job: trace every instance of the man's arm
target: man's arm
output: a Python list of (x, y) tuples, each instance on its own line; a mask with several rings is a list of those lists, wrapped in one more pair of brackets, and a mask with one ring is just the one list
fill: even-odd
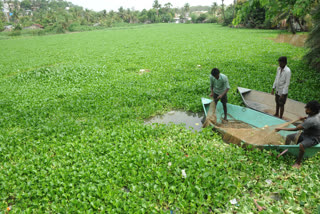
[(220, 95), (219, 95), (217, 99), (221, 99), (229, 90), (229, 88), (228, 88)]
[(276, 74), (276, 75), (273, 85), (272, 89), (271, 94), (274, 95), (274, 90), (276, 86), (276, 84), (278, 73), (278, 68)]
[(282, 130), (287, 131), (295, 131), (302, 130), (305, 128), (300, 124), (294, 128), (276, 128), (275, 131), (277, 132)]
[(211, 91), (210, 97), (213, 97), (214, 91), (213, 92), (213, 87), (210, 87)]
[(211, 75), (210, 77), (210, 88), (211, 92), (210, 97), (213, 97), (214, 92), (213, 89), (214, 83)]

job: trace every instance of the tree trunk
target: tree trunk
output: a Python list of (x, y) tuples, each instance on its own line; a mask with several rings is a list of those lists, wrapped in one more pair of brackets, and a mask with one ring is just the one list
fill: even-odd
[(305, 28), (301, 23), (299, 19), (296, 19), (296, 20), (299, 25), (301, 30), (304, 31), (305, 31)]
[(289, 27), (292, 34), (296, 34), (296, 30), (295, 29), (293, 21), (294, 22), (293, 16), (294, 15), (290, 14), (289, 19)]
[(222, 12), (224, 21), (222, 22), (225, 22), (225, 18), (224, 7), (224, 0), (222, 0)]
[(236, 0), (234, 0), (233, 11), (233, 19), (235, 19), (235, 12)]

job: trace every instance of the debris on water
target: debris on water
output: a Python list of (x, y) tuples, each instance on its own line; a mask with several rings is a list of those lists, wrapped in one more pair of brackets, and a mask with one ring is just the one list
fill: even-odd
[(123, 187), (123, 191), (127, 192), (128, 194), (130, 191), (131, 190), (126, 187)]
[(272, 171), (274, 175), (277, 175), (277, 171), (276, 170), (272, 168)]
[(140, 75), (147, 72), (151, 72), (150, 71), (149, 69), (140, 69), (139, 72)]
[(274, 192), (270, 194), (270, 198), (274, 200), (279, 201), (281, 200), (281, 196), (280, 193), (276, 192)]
[(254, 202), (259, 212), (267, 208), (263, 207), (262, 207), (258, 204), (256, 199), (254, 199)]
[(187, 176), (185, 170), (184, 169), (180, 171), (182, 171), (182, 178), (186, 178)]
[(267, 178), (266, 183), (270, 185), (271, 183), (272, 185), (272, 180), (268, 179)]
[(238, 203), (235, 197), (234, 199), (230, 200), (230, 202), (232, 205), (236, 205)]

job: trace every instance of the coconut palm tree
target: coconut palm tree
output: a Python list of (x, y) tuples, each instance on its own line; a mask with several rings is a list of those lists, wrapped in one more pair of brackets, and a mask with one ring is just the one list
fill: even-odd
[(186, 3), (184, 6), (185, 18), (190, 14), (188, 14), (190, 10), (190, 6), (189, 3)]

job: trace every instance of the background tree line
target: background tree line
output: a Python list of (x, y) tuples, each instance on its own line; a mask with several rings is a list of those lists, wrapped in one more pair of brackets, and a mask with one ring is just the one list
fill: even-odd
[[(190, 17), (191, 13), (198, 10), (205, 11), (209, 11), (210, 7), (203, 6), (191, 7), (187, 2), (183, 8), (173, 8), (172, 4), (169, 2), (163, 5), (159, 4), (158, 0), (155, 0), (151, 9), (139, 11), (131, 9), (126, 9), (121, 7), (116, 11), (112, 10), (108, 12), (105, 10), (98, 12), (92, 11), (63, 0), (24, 0), (20, 1), (16, 0), (12, 1), (0, 1), (0, 31), (4, 30), (4, 25), (14, 25), (14, 29), (20, 30), (24, 27), (30, 26), (33, 24), (41, 24), (47, 31), (53, 30), (59, 33), (67, 30), (72, 31), (82, 30), (80, 28), (87, 29), (91, 26), (110, 27), (118, 23), (128, 23), (132, 24), (137, 23), (155, 23), (172, 22), (176, 21), (175, 16), (178, 16), (180, 22), (187, 22), (187, 17)], [(198, 19), (199, 15), (195, 15), (192, 22), (202, 22), (208, 18), (208, 15), (202, 15), (202, 17)], [(8, 13), (3, 13), (4, 5), (7, 4), (13, 5)]]
[[(191, 7), (187, 2), (182, 8), (174, 8), (170, 2), (163, 5), (159, 4), (158, 0), (154, 0), (152, 9), (147, 10), (145, 9), (141, 11), (120, 7), (116, 12), (112, 10), (108, 12), (105, 10), (98, 12), (86, 9), (63, 0), (9, 0), (0, 1), (0, 8), (2, 12), (4, 4), (9, 4), (13, 5), (10, 9), (10, 16), (4, 13), (0, 13), (0, 31), (3, 30), (3, 25), (12, 24), (16, 26), (26, 27), (35, 23), (44, 26), (44, 28), (64, 30), (74, 30), (80, 26), (91, 26), (96, 25), (110, 27), (116, 23), (150, 23), (173, 22), (177, 20), (177, 15), (181, 22), (203, 23), (204, 22), (211, 23), (215, 22), (236, 27), (261, 28), (286, 28), (294, 34), (297, 30), (304, 31), (311, 30), (312, 24), (311, 10), (319, 4), (319, 0), (234, 0), (233, 4), (228, 6), (224, 5), (224, 0), (219, 1), (220, 5), (215, 2), (210, 6), (195, 6)], [(201, 13), (200, 11), (207, 11)]]

